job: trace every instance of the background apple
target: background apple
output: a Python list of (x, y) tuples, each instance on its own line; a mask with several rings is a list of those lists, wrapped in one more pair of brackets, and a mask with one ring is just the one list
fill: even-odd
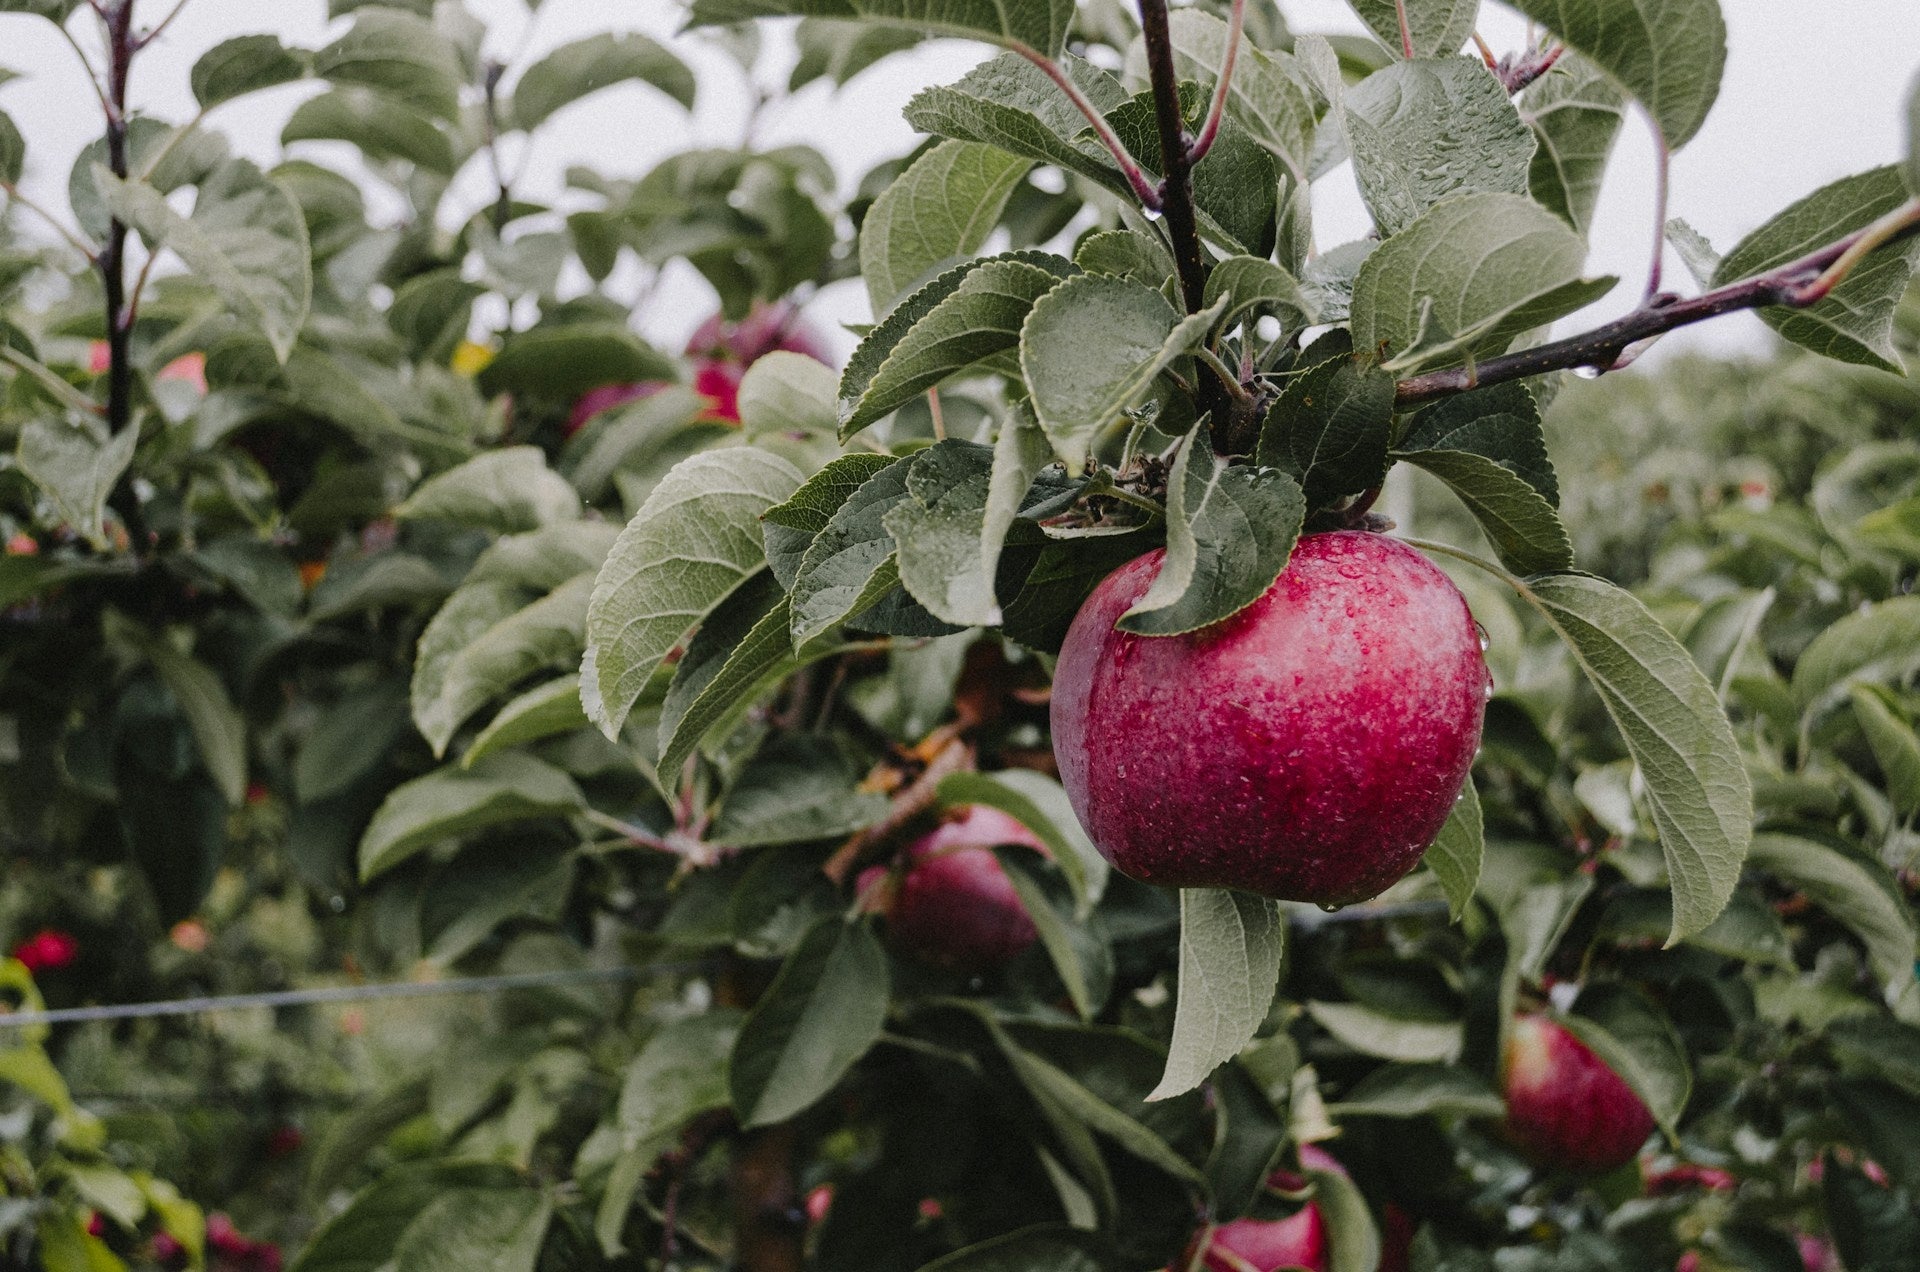
[(1452, 810), (1478, 746), (1489, 681), (1474, 621), (1461, 594), (1442, 572), (1409, 546), (1379, 534), (1345, 531), (1304, 536), (1275, 584), (1255, 603), (1215, 626), (1175, 637), (1142, 637), (1115, 629), (1115, 624), (1150, 587), (1164, 554), (1150, 553), (1112, 573), (1091, 595), (1072, 624), (1059, 658), (1052, 701), (1054, 744), (1063, 783), (1084, 827), (1113, 866), (1134, 878), (1168, 887), (1224, 887), (1284, 899), (1339, 905), (1371, 898), (1413, 868)]
[(747, 369), (762, 357), (777, 350), (798, 353), (831, 366), (834, 359), (824, 339), (803, 317), (798, 306), (787, 300), (771, 304), (756, 302), (746, 319), (730, 323), (717, 313), (701, 324), (691, 336), (685, 351), (694, 368), (693, 388), (713, 401), (712, 417), (737, 423), (739, 419), (738, 390)]
[(1643, 1101), (1613, 1069), (1563, 1026), (1543, 1016), (1529, 1015), (1516, 1018), (1506, 1049), (1503, 1068), (1507, 1111), (1503, 1128), (1508, 1139), (1536, 1166), (1582, 1173), (1604, 1173), (1632, 1159), (1654, 1128), (1654, 1118)]
[(895, 948), (935, 964), (957, 970), (982, 970), (1008, 962), (1038, 939), (1034, 926), (992, 848), (1003, 845), (1020, 845), (1049, 856), (1046, 846), (1023, 823), (996, 808), (971, 804), (907, 847), (904, 872), (893, 880), (887, 867), (875, 866), (861, 874), (857, 886), (865, 908), (885, 916), (890, 940)]

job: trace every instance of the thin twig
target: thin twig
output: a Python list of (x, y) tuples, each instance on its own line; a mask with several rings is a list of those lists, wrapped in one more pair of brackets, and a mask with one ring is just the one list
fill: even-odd
[(125, 320), (129, 329), (137, 323), (141, 300), (153, 269), (161, 254), (157, 246), (150, 246), (146, 257), (127, 296)]
[(158, 25), (137, 39), (134, 45), (135, 50), (143, 50), (158, 39), (179, 16), (191, 0), (178, 0), (177, 4)]
[(1189, 149), (1188, 159), (1189, 165), (1197, 165), (1210, 151), (1221, 127), (1244, 30), (1246, 0), (1233, 0), (1226, 45), (1218, 78), (1208, 113), (1200, 133)]
[(1140, 202), (1149, 209), (1160, 210), (1162, 194), (1129, 152), (1099, 110), (1076, 84), (1057, 61), (1022, 43), (1015, 42), (1009, 45), (1010, 49), (1039, 67), (1056, 84), (1088, 121), (1098, 138), (1114, 159)]
[(1640, 341), (1729, 312), (1774, 306), (1805, 308), (1827, 297), (1869, 253), (1920, 230), (1920, 197), (1898, 207), (1869, 226), (1766, 273), (1717, 288), (1689, 300), (1662, 295), (1621, 318), (1586, 333), (1482, 361), (1475, 366), (1424, 373), (1399, 381), (1396, 402), (1403, 409), (1470, 390), (1558, 370), (1590, 368), (1602, 373), (1617, 368), (1622, 353)]
[(1662, 131), (1649, 113), (1647, 117), (1654, 134), (1656, 150), (1654, 240), (1646, 287), (1642, 297), (1642, 306), (1648, 304), (1661, 290), (1664, 258), (1666, 246), (1666, 226), (1669, 196), (1671, 161), (1671, 149)]
[(1413, 60), (1415, 56), (1406, 0), (1395, 0), (1403, 54), (1406, 60)]
[(48, 210), (31, 199), (12, 184), (0, 182), (0, 193), (21, 206), (36, 214), (71, 246), (85, 257), (89, 263), (95, 263), (97, 259), (94, 248), (79, 237), (77, 233), (70, 229)]
[(1491, 70), (1497, 70), (1499, 60), (1482, 35), (1476, 29), (1472, 34), (1472, 39), (1486, 66)]
[[(101, 106), (110, 119), (114, 113), (114, 108), (98, 72), (90, 59), (65, 24), (56, 24), (61, 35), (72, 49), (84, 68), (89, 82), (93, 88)], [(100, 13), (98, 7), (94, 6), (96, 13)], [(105, 15), (101, 14), (102, 20), (105, 21)]]
[(944, 419), (943, 409), (939, 396), (938, 386), (928, 391), (929, 408), (932, 426), (936, 440), (946, 440), (947, 436)]
[(646, 829), (588, 807), (580, 814), (588, 821), (620, 836), (631, 844), (666, 852), (675, 852), (674, 847), (663, 837)]

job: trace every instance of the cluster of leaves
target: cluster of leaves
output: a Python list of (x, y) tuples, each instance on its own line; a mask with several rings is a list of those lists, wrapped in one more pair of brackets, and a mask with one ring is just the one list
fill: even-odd
[[(1630, 97), (1682, 146), (1717, 95), (1723, 33), (1712, 0), (1689, 0), (1632, 29), (1594, 16), (1626, 5), (1521, 4), (1567, 50), (1518, 94), (1463, 46), (1473, 4), (1355, 4), (1380, 41), (1295, 36), (1269, 13), (1248, 20), (1213, 147), (1191, 170), (1196, 243), (1143, 212), (1123, 156), (1160, 181), (1159, 107), (1203, 132), (1232, 29), (1217, 5), (1176, 10), (1167, 26), (1178, 83), (1156, 98), (1135, 19), (1119, 5), (696, 0), (697, 26), (803, 12), (791, 86), (847, 78), (931, 30), (1006, 50), (907, 106), (929, 142), (835, 207), (828, 166), (810, 150), (688, 152), (633, 180), (574, 172), (566, 205), (455, 206), (453, 177), (594, 88), (635, 79), (686, 105), (695, 81), (671, 51), (635, 35), (593, 37), (519, 69), (488, 60), (484, 30), (460, 5), (333, 3), (340, 38), (312, 52), (247, 35), (207, 52), (192, 76), (201, 115), (256, 89), (315, 77), (283, 140), (351, 142), (402, 221), (376, 225), (355, 182), (302, 157), (262, 172), (203, 126), (130, 118), (123, 165), (105, 140), (75, 166), (70, 232), (97, 267), (122, 229), (188, 267), (139, 285), (116, 333), (110, 274), (0, 231), (0, 497), (4, 840), (33, 876), (9, 905), (19, 920), (144, 934), (51, 990), (92, 997), (267, 988), (359, 970), (632, 972), (637, 991), (585, 983), (413, 1014), (375, 1045), (315, 1013), (190, 1049), (196, 1029), (20, 1035), (0, 1063), (22, 1096), (5, 1134), (8, 1249), (62, 1271), (155, 1259), (161, 1232), (201, 1259), (200, 1200), (267, 1223), (294, 1187), (196, 1170), (147, 1108), (86, 1112), (65, 1083), (126, 1077), (245, 1084), (314, 1124), (297, 1218), (298, 1268), (569, 1267), (1165, 1267), (1204, 1224), (1295, 1207), (1262, 1185), (1305, 1142), (1329, 1142), (1349, 1173), (1308, 1172), (1342, 1272), (1368, 1272), (1409, 1224), (1416, 1266), (1652, 1267), (1696, 1249), (1730, 1267), (1790, 1268), (1792, 1233), (1830, 1231), (1849, 1267), (1895, 1266), (1915, 1238), (1920, 1108), (1908, 862), (1920, 792), (1913, 580), (1920, 470), (1893, 323), (1914, 249), (1883, 246), (1819, 305), (1765, 313), (1785, 338), (1868, 370), (1796, 359), (1751, 393), (1855, 394), (1837, 459), (1829, 413), (1755, 441), (1747, 414), (1676, 411), (1687, 389), (1655, 380), (1635, 417), (1597, 387), (1508, 382), (1406, 408), (1407, 379), (1493, 360), (1607, 289), (1581, 272), (1600, 175)], [(1160, 578), (1123, 625), (1152, 637), (1205, 628), (1263, 593), (1303, 532), (1366, 521), (1398, 461), (1388, 500), (1403, 524), (1498, 558), (1458, 577), (1490, 639), (1497, 684), (1475, 782), (1423, 869), (1375, 906), (1334, 917), (1220, 891), (1162, 892), (1107, 872), (1052, 777), (1044, 706), (1050, 661), (1081, 602), (1113, 567), (1164, 546)], [(1665, 1158), (1728, 1172), (1736, 1189), (1650, 1195), (1631, 1171), (1589, 1184), (1529, 1172), (1492, 1133), (1503, 1039), (1516, 1010), (1558, 1011), (1656, 1111)], [(1041, 940), (986, 976), (936, 969), (888, 947), (852, 883), (948, 810), (984, 803), (1014, 815), (1051, 849), (1002, 859)], [(620, 262), (697, 268), (731, 316), (855, 273), (876, 315), (843, 374), (792, 352), (757, 361), (727, 422), (630, 325)], [(1819, 190), (1718, 259), (1683, 226), (1673, 232), (1707, 285), (1741, 281), (1871, 224), (1909, 196), (1893, 167)], [(1654, 509), (1644, 481), (1583, 482), (1564, 512), (1544, 405), (1568, 442), (1655, 465), (1646, 438), (1698, 438)], [(1318, 248), (1307, 187), (1349, 160), (1378, 235)], [(568, 431), (583, 394), (640, 381), (650, 389)], [(0, 190), (33, 155), (0, 114)], [(0, 10), (84, 22), (79, 1), (0, 0)], [(1577, 544), (1640, 591), (1572, 572)], [(472, 347), (475, 313), (517, 318)], [(169, 371), (198, 355), (206, 391)]]

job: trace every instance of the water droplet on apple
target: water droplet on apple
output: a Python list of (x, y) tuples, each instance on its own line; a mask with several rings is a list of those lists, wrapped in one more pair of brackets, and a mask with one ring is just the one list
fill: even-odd
[(1474, 624), (1481, 653), (1487, 652), (1490, 647), (1490, 638), (1486, 629), (1476, 620)]
[(1342, 905), (1329, 903), (1318, 903), (1318, 908), (1324, 912), (1330, 914), (1338, 913), (1344, 908)]
[(1574, 374), (1580, 378), (1590, 380), (1597, 379), (1602, 373), (1600, 369), (1592, 366), (1581, 366), (1574, 369)]
[(1496, 693), (1496, 688), (1494, 678), (1489, 670), (1483, 690), (1483, 701), (1491, 701), (1494, 697)]

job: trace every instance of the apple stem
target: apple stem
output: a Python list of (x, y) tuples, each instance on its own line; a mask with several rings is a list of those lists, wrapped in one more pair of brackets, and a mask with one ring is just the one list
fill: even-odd
[(1149, 210), (1160, 210), (1162, 193), (1128, 151), (1101, 112), (1073, 81), (1059, 62), (1016, 40), (1006, 45), (1011, 51), (1025, 58), (1047, 74), (1089, 122), (1096, 136), (1114, 159), (1139, 201)]
[(1188, 165), (1196, 165), (1210, 152), (1221, 126), (1244, 31), (1246, 0), (1233, 0), (1225, 48), (1218, 78), (1207, 117), (1199, 134), (1188, 149)]
[(1406, 0), (1395, 0), (1402, 52), (1406, 60), (1414, 60), (1415, 54)]
[(1871, 253), (1920, 230), (1920, 197), (1906, 202), (1868, 226), (1764, 274), (1726, 284), (1688, 300), (1661, 292), (1627, 315), (1582, 334), (1482, 361), (1473, 367), (1423, 373), (1399, 381), (1396, 393), (1397, 406), (1402, 410), (1467, 391), (1559, 370), (1589, 368), (1602, 373), (1619, 368), (1623, 354), (1636, 344), (1657, 335), (1730, 312), (1777, 306), (1804, 308), (1822, 301)]
[(1652, 130), (1656, 147), (1654, 241), (1646, 286), (1641, 301), (1643, 308), (1660, 293), (1666, 247), (1666, 228), (1670, 185), (1671, 149), (1662, 130), (1649, 112), (1647, 118)]

